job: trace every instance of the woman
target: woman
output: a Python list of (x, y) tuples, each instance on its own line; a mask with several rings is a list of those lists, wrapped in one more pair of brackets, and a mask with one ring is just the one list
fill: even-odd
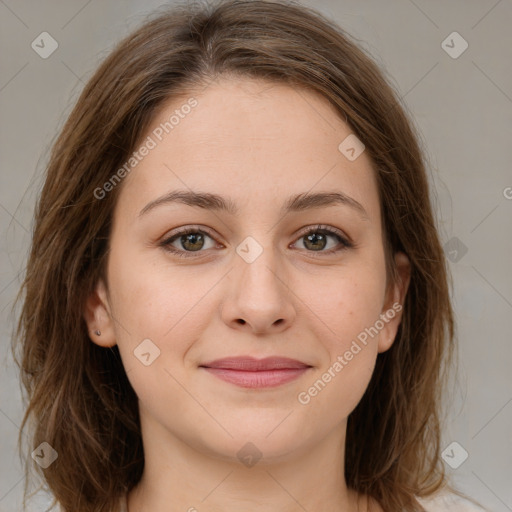
[(32, 451), (61, 511), (117, 511), (240, 510), (455, 511), (457, 504), (440, 504), (439, 492), (451, 489), (440, 458), (440, 395), (453, 350), (454, 326), (444, 257), (435, 225), (423, 160), (412, 125), (376, 65), (340, 28), (312, 10), (291, 2), (223, 1), (209, 7), (183, 5), (159, 13), (119, 44), (88, 82), (54, 147), (37, 209), (33, 243), (23, 288), (25, 295), (18, 331), (22, 377), (30, 399), (23, 424), (33, 418)]

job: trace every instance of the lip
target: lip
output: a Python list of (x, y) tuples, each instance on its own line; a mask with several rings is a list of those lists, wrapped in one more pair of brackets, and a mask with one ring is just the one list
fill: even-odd
[(221, 359), (208, 362), (199, 366), (220, 379), (245, 388), (262, 388), (278, 386), (296, 379), (308, 370), (311, 366), (298, 360), (282, 357), (269, 357), (262, 359), (257, 359), (249, 356), (227, 358)]
[(241, 356), (239, 357), (232, 357), (214, 360), (203, 364), (200, 366), (210, 368), (245, 371), (261, 371), (308, 368), (310, 365), (294, 359), (276, 356), (272, 357), (267, 357), (262, 359), (258, 359), (251, 356)]

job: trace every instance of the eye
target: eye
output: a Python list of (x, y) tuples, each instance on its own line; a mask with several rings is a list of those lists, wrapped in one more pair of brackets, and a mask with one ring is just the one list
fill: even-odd
[[(331, 227), (322, 225), (319, 225), (314, 228), (310, 228), (300, 236), (299, 240), (303, 240), (302, 245), (310, 252), (320, 252), (323, 254), (332, 254), (353, 247), (352, 243), (348, 241), (341, 231)], [(332, 246), (328, 250), (324, 250), (329, 244), (329, 239), (334, 239), (338, 242), (330, 245)]]
[[(206, 252), (202, 249), (209, 249), (217, 247), (214, 238), (204, 230), (197, 227), (189, 227), (173, 233), (173, 235), (163, 240), (159, 245), (167, 251), (180, 257), (193, 257), (200, 255), (195, 253)], [(336, 253), (355, 246), (338, 229), (327, 226), (319, 225), (303, 232), (298, 240), (303, 240), (302, 244), (307, 252), (316, 252), (324, 255)], [(330, 239), (335, 241), (328, 250), (324, 250), (329, 244)], [(208, 239), (211, 241), (208, 246)]]
[(215, 243), (210, 243), (210, 246), (205, 242), (209, 239), (214, 242), (212, 237), (205, 231), (194, 227), (190, 227), (175, 233), (170, 237), (162, 241), (159, 245), (163, 247), (166, 250), (181, 257), (189, 257), (195, 255), (186, 253), (190, 253), (205, 252), (201, 250), (215, 247)]

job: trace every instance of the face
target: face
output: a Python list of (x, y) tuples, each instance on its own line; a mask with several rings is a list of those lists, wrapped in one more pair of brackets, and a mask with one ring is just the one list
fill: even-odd
[[(347, 417), (359, 402), (371, 378), (378, 353), (390, 348), (400, 321), (400, 310), (408, 280), (407, 258), (400, 253), (395, 257), (403, 282), (387, 285), (378, 192), (371, 161), (364, 150), (355, 160), (337, 148), (352, 132), (325, 99), (312, 93), (262, 81), (225, 79), (213, 83), (195, 97), (198, 105), (186, 109), (187, 99), (171, 101), (161, 109), (143, 140), (156, 143), (124, 179), (115, 211), (107, 273), (108, 285), (100, 281), (85, 313), (93, 341), (104, 346), (118, 345), (126, 372), (138, 397), (142, 421), (161, 436), (176, 439), (206, 453), (230, 460), (248, 442), (252, 442), (268, 460), (309, 449), (336, 430), (344, 432)], [(244, 356), (290, 358), (302, 364), (301, 368), (254, 372), (203, 367), (215, 360)], [(223, 200), (192, 202), (190, 196), (198, 193), (219, 196)], [(181, 115), (168, 134), (161, 127), (177, 109)], [(167, 194), (178, 191), (189, 194), (189, 198), (171, 201)]]

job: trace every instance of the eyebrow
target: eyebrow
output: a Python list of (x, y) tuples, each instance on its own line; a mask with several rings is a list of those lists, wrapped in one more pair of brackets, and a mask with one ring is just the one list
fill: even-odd
[[(238, 216), (239, 210), (234, 201), (216, 194), (190, 191), (186, 190), (174, 190), (148, 203), (139, 213), (139, 218), (160, 205), (175, 203), (182, 203), (190, 206), (217, 211), (223, 211), (234, 216)], [(368, 214), (364, 208), (359, 202), (343, 193), (337, 192), (301, 193), (288, 199), (280, 210), (282, 215), (291, 212), (300, 212), (310, 209), (340, 205), (344, 205), (349, 207), (356, 211), (364, 220), (369, 220)]]

